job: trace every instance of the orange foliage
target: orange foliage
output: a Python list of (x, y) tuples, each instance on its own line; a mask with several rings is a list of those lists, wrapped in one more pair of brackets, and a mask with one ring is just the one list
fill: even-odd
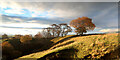
[[(92, 19), (91, 19), (87, 17), (81, 17), (80, 19), (80, 17), (76, 19), (71, 21), (70, 24), (70, 26), (74, 27), (76, 30), (75, 31), (76, 33), (80, 33), (87, 32), (89, 30), (94, 30), (95, 26), (92, 22)], [(79, 31), (78, 32), (78, 30), (79, 30)]]
[(2, 45), (2, 49), (3, 51), (8, 50), (6, 49), (7, 47), (9, 51), (10, 50), (13, 50), (14, 48), (10, 43), (6, 41), (7, 42), (3, 42)]
[(15, 35), (16, 40), (17, 39), (21, 39), (19, 38), (23, 35)]
[(41, 33), (39, 32), (33, 37), (38, 39), (43, 37)]
[(4, 59), (5, 58), (14, 58), (20, 56), (21, 56), (22, 52), (15, 50), (13, 46), (7, 41), (4, 41), (2, 44), (2, 56), (6, 56), (2, 58)]
[(22, 36), (20, 39), (21, 42), (24, 43), (30, 43), (31, 39), (32, 41), (32, 36), (28, 35), (24, 35), (26, 36)]

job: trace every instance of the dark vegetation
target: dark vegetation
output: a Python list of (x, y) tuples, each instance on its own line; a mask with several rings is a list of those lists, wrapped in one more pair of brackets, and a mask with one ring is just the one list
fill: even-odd
[(12, 38), (10, 38), (6, 40), (2, 43), (2, 53), (3, 59), (7, 59), (5, 60), (17, 58), (21, 56), (25, 55), (39, 51), (45, 50), (51, 47), (49, 45), (53, 44), (52, 43), (50, 40), (54, 38), (39, 38), (39, 39), (35, 37), (35, 38), (30, 37), (32, 36), (26, 35), (25, 36), (21, 36), (21, 38), (20, 39), (16, 37)]
[(55, 52), (51, 54), (49, 54), (37, 60), (71, 60), (76, 59), (71, 57), (75, 56), (75, 52), (78, 51), (72, 48), (71, 49), (67, 49), (63, 50), (58, 53), (59, 52)]

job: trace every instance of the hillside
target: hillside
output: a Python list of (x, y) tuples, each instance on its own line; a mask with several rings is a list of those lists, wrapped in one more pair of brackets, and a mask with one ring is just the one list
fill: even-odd
[(96, 58), (100, 59), (101, 58), (105, 59), (110, 58), (116, 58), (120, 57), (117, 55), (120, 54), (118, 48), (119, 50), (120, 43), (119, 45), (120, 41), (118, 39), (119, 36), (118, 33), (112, 33), (112, 34), (96, 35), (80, 36), (69, 35), (67, 36), (57, 38), (50, 40), (54, 43), (53, 44), (49, 46), (53, 46), (47, 50), (42, 51), (34, 53), (24, 56), (23, 56), (19, 58), (14, 60), (22, 60), (26, 59), (24, 60), (28, 59), (30, 60), (30, 59), (34, 60), (41, 59), (59, 59), (57, 58), (61, 59), (59, 58), (72, 59), (88, 58)]

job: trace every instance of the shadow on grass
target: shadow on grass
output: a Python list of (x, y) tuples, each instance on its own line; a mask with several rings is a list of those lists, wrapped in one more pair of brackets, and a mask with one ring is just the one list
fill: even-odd
[(45, 56), (37, 60), (65, 60), (63, 59), (67, 60), (71, 60), (75, 58), (72, 57), (75, 57), (75, 53), (78, 51), (76, 49), (70, 48), (72, 49), (67, 49), (57, 52), (52, 53)]

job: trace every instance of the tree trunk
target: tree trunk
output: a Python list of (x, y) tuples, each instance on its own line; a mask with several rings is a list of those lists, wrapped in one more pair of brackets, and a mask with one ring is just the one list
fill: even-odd
[(54, 31), (53, 33), (53, 37), (55, 37)]
[(76, 33), (77, 35), (79, 34), (77, 33)]
[(83, 35), (83, 32), (80, 34)]

